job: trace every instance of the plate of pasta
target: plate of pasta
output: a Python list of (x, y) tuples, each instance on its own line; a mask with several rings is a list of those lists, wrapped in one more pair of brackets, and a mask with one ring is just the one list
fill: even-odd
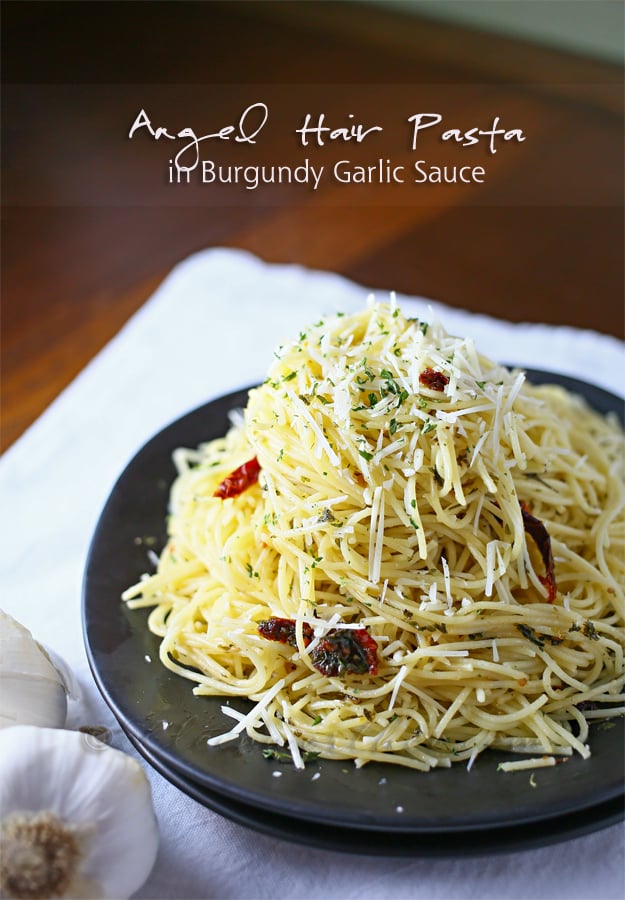
[(357, 832), (434, 835), (523, 827), (584, 816), (594, 829), (622, 815), (623, 779), (625, 512), (623, 401), (598, 387), (564, 376), (501, 365), (481, 355), (471, 338), (450, 336), (440, 323), (410, 318), (392, 299), (351, 314), (327, 316), (278, 348), (264, 383), (209, 402), (173, 423), (144, 446), (121, 475), (103, 511), (92, 542), (84, 579), (83, 618), (88, 656), (97, 684), (129, 736), (153, 763), (183, 788), (267, 815)]

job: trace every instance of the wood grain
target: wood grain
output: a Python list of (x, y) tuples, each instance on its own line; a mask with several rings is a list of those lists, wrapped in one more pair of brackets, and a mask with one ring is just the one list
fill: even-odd
[[(569, 324), (623, 337), (623, 278), (622, 69), (534, 45), (351, 3), (134, 3), (21, 3), (3, 3), (3, 71), (4, 97), (2, 248), (2, 449), (9, 447), (149, 296), (171, 267), (190, 253), (211, 246), (242, 247), (268, 260), (331, 269), (372, 287), (426, 295), (454, 305), (507, 318)], [(471, 159), (488, 165), (488, 182), (481, 187), (451, 184), (417, 192), (404, 185), (364, 185), (353, 191), (328, 178), (315, 193), (292, 184), (265, 186), (254, 191), (166, 185), (163, 173), (168, 149), (147, 139), (126, 140), (133, 114), (144, 103), (162, 120), (182, 125), (224, 122), (251, 97), (266, 97), (272, 111), (271, 127), (256, 154), (263, 164), (301, 162), (302, 148), (284, 139), (305, 109), (325, 110), (329, 120), (342, 122), (349, 110), (364, 120), (384, 122), (386, 142), (348, 146), (344, 155), (363, 164), (378, 152), (409, 167), (414, 157), (399, 129), (409, 110), (439, 105), (452, 122), (483, 123), (496, 111), (521, 124), (529, 139), (494, 156), (477, 151)], [(458, 162), (458, 147), (429, 144), (427, 152), (443, 164)], [(222, 164), (236, 164), (246, 157), (242, 148), (231, 145), (218, 148)], [(329, 147), (314, 150), (314, 159), (329, 165), (337, 153)]]

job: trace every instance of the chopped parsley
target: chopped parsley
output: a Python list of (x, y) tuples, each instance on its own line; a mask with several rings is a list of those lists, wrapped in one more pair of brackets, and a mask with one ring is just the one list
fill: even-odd
[(516, 628), (522, 633), (524, 637), (537, 646), (542, 649), (545, 645), (545, 643), (549, 643), (553, 645), (557, 645), (563, 642), (563, 638), (558, 638), (548, 634), (540, 632), (536, 632), (532, 627), (525, 624), (516, 624)]
[[(290, 752), (274, 748), (266, 748), (262, 750), (263, 758), (280, 762), (292, 762), (292, 757)], [(317, 760), (320, 754), (318, 752), (306, 751), (301, 754), (303, 762), (309, 762)]]

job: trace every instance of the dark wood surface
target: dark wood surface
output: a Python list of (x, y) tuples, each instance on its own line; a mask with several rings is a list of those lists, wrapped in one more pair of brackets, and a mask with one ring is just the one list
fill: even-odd
[[(517, 321), (543, 321), (591, 328), (623, 337), (623, 76), (621, 68), (542, 47), (352, 3), (3, 3), (3, 7), (2, 448), (9, 446), (143, 303), (172, 266), (191, 252), (210, 246), (242, 247), (270, 260), (334, 270), (372, 287), (426, 295), (447, 303)], [(164, 173), (170, 148), (141, 134), (128, 141), (128, 129), (141, 107), (149, 109), (155, 123), (204, 132), (226, 124), (259, 98), (268, 104), (272, 119), (254, 151), (257, 164), (297, 165), (305, 156), (328, 165), (343, 157), (362, 165), (383, 157), (408, 166), (418, 157), (442, 164), (483, 164), (489, 172), (485, 185), (448, 184), (419, 190), (408, 184), (347, 186), (328, 179), (314, 192), (298, 184), (246, 188), (167, 185)], [(486, 126), (495, 115), (526, 133), (526, 142), (502, 146), (496, 155), (430, 140), (413, 153), (405, 133), (407, 115), (438, 110), (450, 127)], [(302, 149), (292, 135), (306, 112), (322, 112), (339, 128), (351, 112), (359, 121), (384, 125), (384, 134), (355, 146)], [(224, 165), (250, 162), (250, 149), (224, 142), (205, 151)]]

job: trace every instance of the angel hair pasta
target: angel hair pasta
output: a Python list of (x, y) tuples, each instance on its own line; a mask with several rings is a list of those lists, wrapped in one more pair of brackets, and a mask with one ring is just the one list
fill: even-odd
[(441, 326), (407, 318), (393, 301), (369, 306), (357, 314), (326, 318), (281, 347), (264, 383), (252, 391), (242, 417), (223, 438), (175, 454), (179, 473), (171, 492), (170, 536), (156, 569), (123, 595), (132, 607), (153, 606), (148, 627), (161, 638), (161, 663), (196, 684), (195, 694), (248, 697), (255, 705), (245, 714), (224, 705), (224, 733), (208, 740), (215, 745), (246, 733), (260, 743), (285, 746), (301, 768), (305, 750), (330, 758), (385, 761), (424, 770), (464, 759), (469, 767), (487, 746), (527, 755), (531, 761), (510, 762), (510, 767), (546, 763), (576, 752), (587, 758), (589, 721), (623, 714), (624, 582), (624, 520), (623, 433), (615, 419), (599, 416), (559, 386), (530, 386), (522, 371), (510, 371), (478, 354), (471, 339), (451, 337)]

